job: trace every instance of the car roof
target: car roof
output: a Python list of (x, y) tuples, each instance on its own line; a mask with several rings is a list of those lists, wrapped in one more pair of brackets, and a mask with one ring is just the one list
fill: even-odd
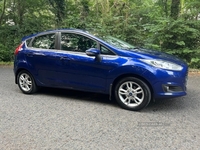
[[(99, 42), (100, 42), (107, 47), (113, 49), (114, 47), (109, 44), (103, 40), (94, 35), (89, 33), (89, 31), (80, 29), (76, 29), (71, 28), (67, 29), (62, 29), (48, 30), (40, 32), (26, 36), (25, 35), (22, 39), (22, 42), (32, 38), (36, 36), (37, 36), (50, 33), (61, 32), (71, 31), (73, 33), (78, 33), (82, 34), (81, 33), (85, 35), (86, 36), (88, 36), (98, 41)], [(115, 50), (115, 51), (117, 50), (115, 47)], [(114, 52), (116, 53), (118, 52), (116, 52)]]
[(78, 29), (68, 28), (70, 29), (62, 29), (48, 30), (36, 33), (26, 36), (25, 35), (22, 39), (22, 41), (24, 41), (30, 38), (37, 36), (41, 34), (45, 34), (53, 32), (54, 34), (54, 32), (58, 32), (61, 31), (59, 32), (64, 31), (71, 31), (79, 33), (82, 33), (90, 35), (86, 30)]

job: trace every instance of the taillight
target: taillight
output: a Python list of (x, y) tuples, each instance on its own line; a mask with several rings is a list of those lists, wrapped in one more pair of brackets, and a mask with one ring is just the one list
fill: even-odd
[(20, 51), (22, 50), (23, 43), (19, 45), (16, 49), (14, 53), (14, 55), (17, 55), (19, 52)]

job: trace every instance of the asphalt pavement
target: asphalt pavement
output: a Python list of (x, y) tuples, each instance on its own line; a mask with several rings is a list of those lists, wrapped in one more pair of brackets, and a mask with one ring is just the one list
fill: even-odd
[(41, 89), (38, 93), (31, 95), (22, 94), (18, 87), (14, 82), (14, 76), (12, 67), (1, 67), (0, 68), (0, 150), (89, 150), (177, 150), (200, 150), (200, 75), (196, 74), (189, 75), (188, 84), (188, 92), (187, 96), (166, 100), (162, 100), (152, 103), (144, 109), (138, 112), (130, 111), (122, 109), (114, 101), (109, 101), (109, 97), (106, 95), (68, 90), (45, 88)]

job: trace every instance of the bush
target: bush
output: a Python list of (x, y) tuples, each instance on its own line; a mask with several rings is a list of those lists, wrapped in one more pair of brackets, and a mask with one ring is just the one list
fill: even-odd
[(1, 61), (4, 62), (8, 62), (13, 60), (13, 51), (10, 50), (5, 46), (1, 44), (0, 45), (0, 63)]
[(200, 68), (200, 38), (199, 40), (200, 34), (200, 21), (195, 21), (179, 19), (180, 20), (162, 19), (158, 20), (153, 24), (148, 24), (144, 27), (148, 30), (148, 37), (145, 45), (147, 48), (151, 48), (159, 50), (159, 49), (163, 51), (177, 56), (181, 58), (186, 61), (189, 65), (190, 67), (195, 68)]

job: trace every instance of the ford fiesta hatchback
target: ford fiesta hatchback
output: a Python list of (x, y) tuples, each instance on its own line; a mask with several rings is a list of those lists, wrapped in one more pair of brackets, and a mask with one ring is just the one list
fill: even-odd
[(69, 29), (63, 29), (59, 30), (47, 31), (28, 36), (23, 38), (21, 43), (15, 51), (14, 54), (15, 55), (14, 66), (15, 82), (23, 93), (27, 94), (31, 94), (37, 91), (39, 87), (48, 87), (72, 89), (100, 93), (109, 94), (110, 98), (114, 98), (122, 108), (130, 110), (139, 110), (147, 106), (151, 100), (156, 99), (171, 98), (186, 95), (186, 87), (188, 67), (184, 62), (174, 56), (156, 51), (135, 47), (119, 39), (107, 35), (99, 37), (81, 30)]

